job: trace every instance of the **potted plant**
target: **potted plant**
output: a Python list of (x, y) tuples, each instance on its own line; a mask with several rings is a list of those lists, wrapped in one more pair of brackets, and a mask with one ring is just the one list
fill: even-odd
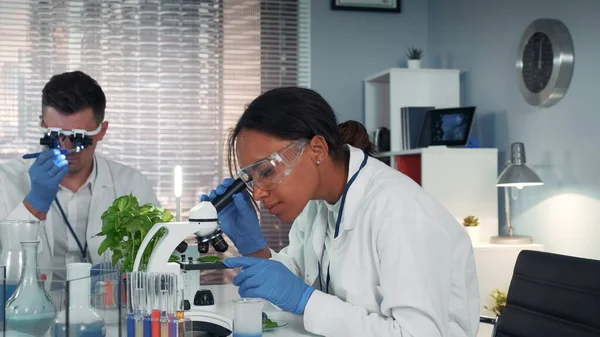
[(480, 236), (480, 234), (479, 221), (477, 217), (471, 215), (466, 217), (465, 217), (463, 221), (463, 225), (472, 242), (473, 246), (474, 245), (478, 244)]
[[(105, 211), (101, 217), (102, 221), (102, 231), (96, 235), (105, 237), (99, 246), (98, 253), (100, 255), (110, 249), (112, 253), (112, 263), (114, 267), (120, 264), (123, 271), (128, 272), (132, 271), (136, 256), (143, 240), (145, 236), (156, 223), (170, 222), (174, 217), (168, 210), (157, 207), (150, 203), (141, 205), (136, 197), (131, 194), (117, 198), (109, 208)], [(154, 247), (166, 232), (163, 228), (151, 240), (143, 254), (140, 266), (140, 271), (144, 271)], [(170, 260), (176, 260), (175, 255)]]
[[(155, 224), (172, 221), (173, 216), (168, 210), (157, 207), (150, 203), (141, 205), (136, 197), (131, 194), (118, 197), (113, 203), (102, 215), (102, 231), (95, 236), (105, 236), (97, 251), (100, 256), (108, 250), (112, 251), (112, 265), (119, 268), (123, 273), (132, 272), (136, 256), (143, 240), (146, 235)], [(156, 245), (166, 232), (164, 228), (158, 231), (148, 245), (141, 259), (140, 272), (145, 270), (151, 254)], [(127, 276), (122, 274), (122, 291), (123, 304), (127, 304)], [(176, 261), (177, 257), (173, 255), (169, 261)]]
[(420, 69), (421, 67), (421, 59), (423, 54), (423, 50), (418, 48), (412, 47), (410, 47), (407, 52), (408, 62), (408, 68), (411, 69)]
[(501, 315), (503, 311), (506, 306), (507, 297), (507, 293), (499, 290), (500, 289), (494, 289), (490, 294), (490, 295), (494, 301), (494, 305), (492, 307), (484, 306), (485, 309), (491, 311), (497, 315), (495, 316), (501, 316)]

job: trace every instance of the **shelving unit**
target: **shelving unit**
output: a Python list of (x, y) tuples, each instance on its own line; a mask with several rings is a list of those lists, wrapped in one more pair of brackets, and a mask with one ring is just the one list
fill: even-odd
[(496, 185), (497, 175), (498, 151), (494, 148), (450, 148), (443, 146), (436, 146), (415, 150), (383, 153), (379, 155), (391, 159), (392, 166), (411, 178), (420, 185), (430, 195), (440, 201), (449, 212), (460, 222), (468, 215), (473, 215), (479, 218), (480, 224), (480, 241), (489, 242), (490, 237), (498, 235), (498, 191)]
[(436, 108), (460, 107), (460, 71), (456, 69), (421, 69), (391, 68), (369, 77), (364, 80), (365, 108), (365, 126), (371, 135), (378, 127), (387, 127), (390, 131), (390, 151), (402, 151), (401, 141), (402, 137), (401, 108), (406, 107), (417, 107), (432, 106)]

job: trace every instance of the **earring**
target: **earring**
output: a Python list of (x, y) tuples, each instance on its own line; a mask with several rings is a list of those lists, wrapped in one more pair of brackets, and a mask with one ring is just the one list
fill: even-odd
[(321, 162), (319, 159), (316, 163), (318, 167), (321, 163)]

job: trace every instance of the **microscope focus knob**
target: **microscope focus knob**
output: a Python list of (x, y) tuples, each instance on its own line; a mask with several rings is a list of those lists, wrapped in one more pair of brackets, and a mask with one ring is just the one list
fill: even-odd
[(203, 306), (214, 305), (214, 298), (212, 292), (209, 290), (203, 289), (197, 291), (194, 297), (194, 305), (199, 306)]

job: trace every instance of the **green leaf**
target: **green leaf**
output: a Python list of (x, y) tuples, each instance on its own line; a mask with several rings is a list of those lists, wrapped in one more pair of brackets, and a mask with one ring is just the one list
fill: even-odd
[(117, 199), (117, 206), (119, 211), (123, 211), (126, 210), (130, 203), (130, 197), (128, 196), (123, 196)]
[(107, 238), (103, 240), (98, 249), (98, 255), (102, 255), (111, 245), (111, 238)]
[(164, 223), (165, 222), (171, 222), (174, 216), (166, 209), (164, 209), (162, 215)]
[(114, 254), (112, 257), (112, 262), (113, 266), (117, 265), (119, 262), (120, 261), (120, 257), (118, 255)]
[(142, 229), (143, 223), (144, 225), (143, 220), (136, 217), (128, 222), (125, 227), (128, 233), (134, 233), (138, 232)]

